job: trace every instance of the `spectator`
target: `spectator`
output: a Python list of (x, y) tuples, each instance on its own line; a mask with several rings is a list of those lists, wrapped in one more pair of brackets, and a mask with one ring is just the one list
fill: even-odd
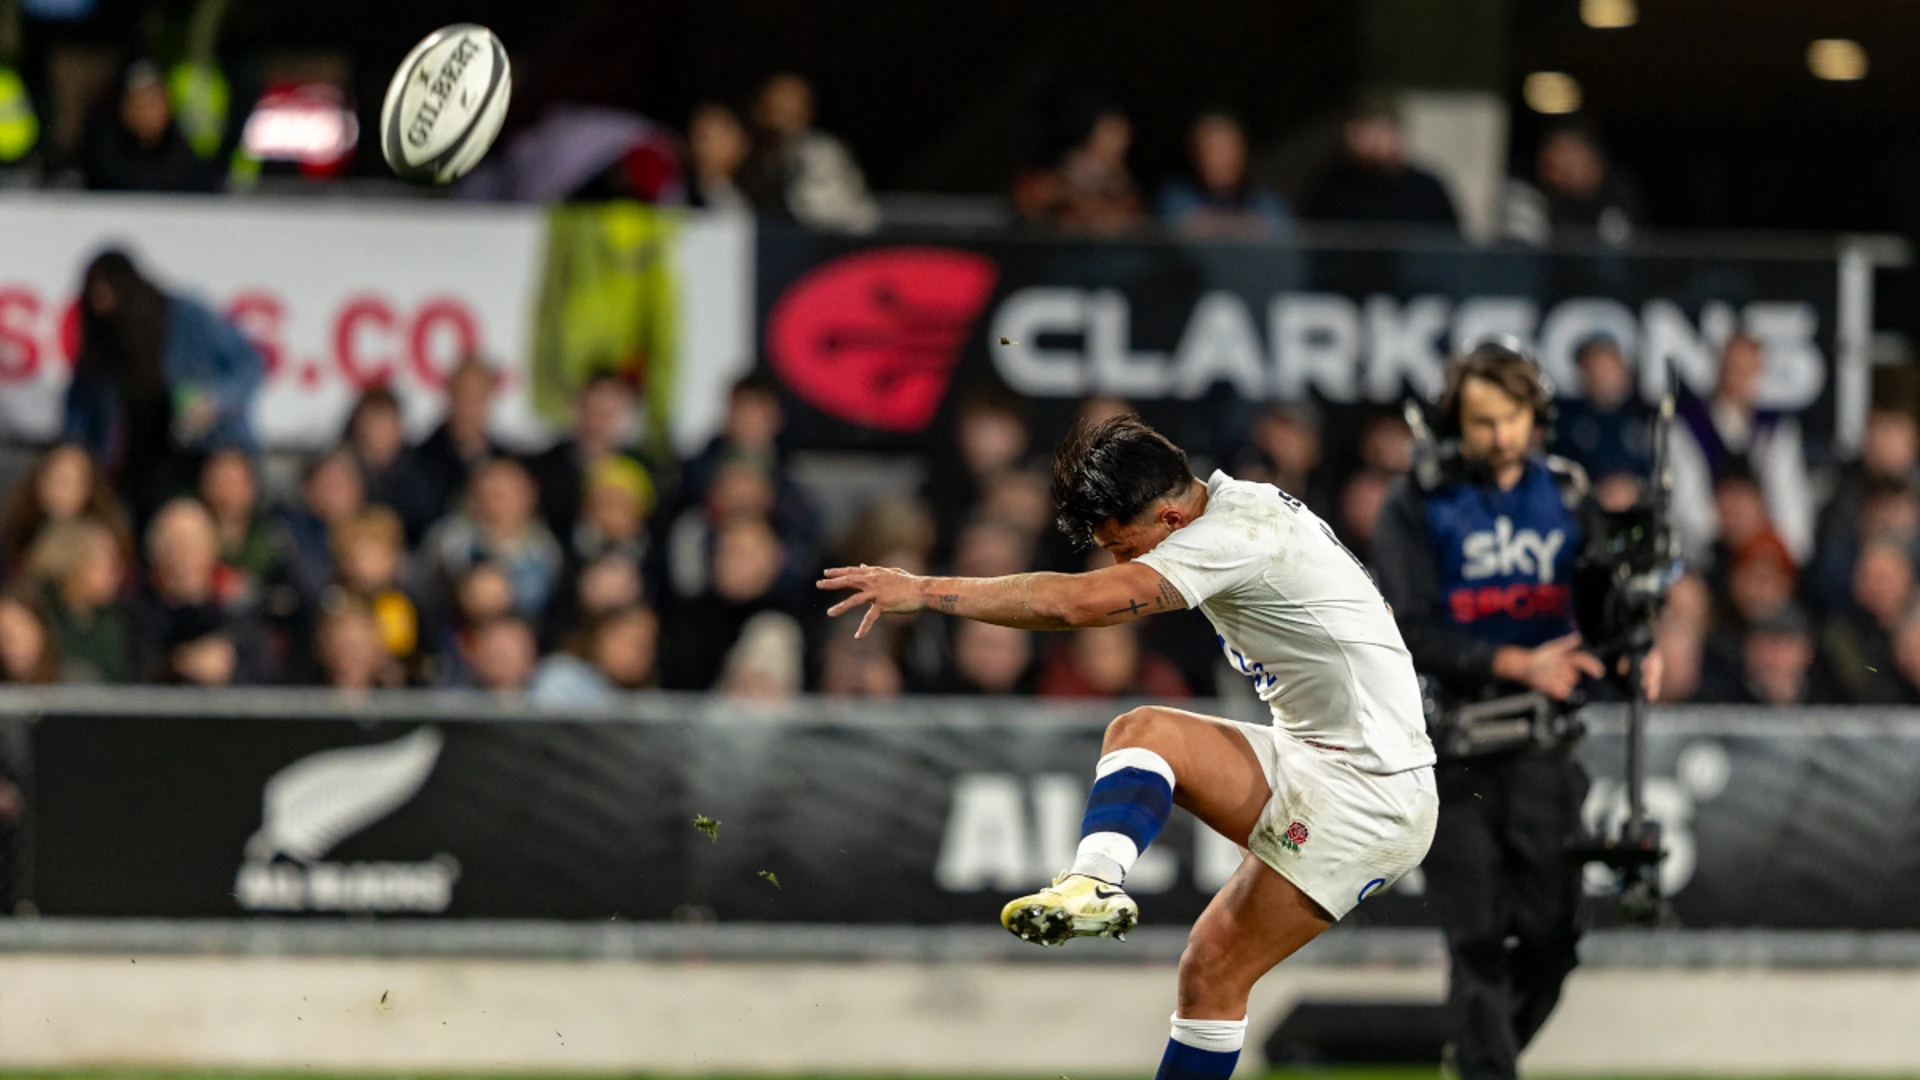
[(1822, 650), (1844, 701), (1853, 704), (1911, 704), (1917, 700), (1900, 677), (1894, 654), (1894, 636), (1913, 607), (1914, 567), (1907, 553), (1893, 544), (1875, 540), (1864, 545), (1856, 562), (1851, 591), (1852, 605), (1827, 620), (1821, 635)]
[(946, 553), (964, 522), (972, 516), (991, 479), (1021, 464), (1030, 451), (1031, 435), (1021, 400), (1010, 396), (971, 394), (964, 396), (956, 410), (952, 441), (937, 454), (922, 493), (935, 517), (937, 543), (936, 558)]
[(219, 536), (221, 562), (244, 575), (250, 589), (259, 590), (283, 578), (287, 567), (287, 543), (259, 510), (257, 477), (252, 459), (239, 449), (226, 448), (209, 454), (200, 470), (199, 497), (212, 516)]
[(1379, 515), (1395, 482), (1394, 474), (1368, 466), (1351, 475), (1340, 495), (1338, 517), (1332, 524), (1340, 540), (1364, 563), (1370, 559), (1371, 542)]
[[(754, 373), (737, 380), (730, 389), (726, 411), (720, 430), (700, 453), (686, 465), (682, 475), (682, 494), (687, 501), (694, 502), (704, 498), (718, 468), (724, 463), (743, 460), (758, 466), (782, 488), (791, 485), (783, 473), (778, 441), (784, 427), (785, 418), (777, 387), (766, 374)], [(790, 495), (785, 491), (777, 491), (777, 495)]]
[(404, 665), (418, 650), (420, 639), (418, 608), (401, 581), (406, 567), (403, 524), (391, 509), (373, 506), (336, 524), (332, 534), (336, 585), (339, 595), (330, 602), (348, 601), (366, 610), (373, 619), (383, 647), (392, 658)]
[(1185, 682), (1169, 660), (1144, 650), (1136, 624), (1127, 623), (1082, 630), (1066, 637), (1050, 654), (1037, 679), (1036, 693), (1041, 697), (1080, 698), (1150, 697), (1156, 700), (1179, 699), (1191, 696)]
[(1553, 452), (1580, 464), (1595, 479), (1621, 474), (1644, 476), (1649, 472), (1652, 441), (1652, 416), (1634, 393), (1633, 371), (1615, 339), (1603, 335), (1590, 338), (1578, 345), (1575, 355), (1579, 379), (1579, 396), (1559, 401)]
[(1317, 516), (1331, 520), (1334, 515), (1334, 499), (1321, 466), (1323, 454), (1319, 411), (1306, 403), (1282, 403), (1273, 405), (1255, 417), (1249, 436), (1249, 446), (1234, 463), (1233, 474), (1240, 479), (1269, 483), (1302, 500)]
[(82, 277), (78, 349), (64, 407), (64, 438), (86, 447), (114, 478), (139, 527), (160, 503), (192, 485), (197, 458), (218, 447), (254, 448), (249, 412), (265, 371), (260, 355), (235, 327), (198, 301), (161, 292), (121, 251), (109, 250), (94, 258)]
[(541, 707), (604, 704), (613, 692), (637, 690), (657, 685), (658, 619), (646, 606), (632, 605), (598, 615), (575, 635), (568, 648), (543, 659), (536, 669), (528, 692), (530, 702)]
[(668, 689), (705, 690), (713, 688), (731, 650), (749, 618), (766, 610), (794, 610), (794, 605), (777, 588), (788, 557), (773, 529), (762, 520), (741, 517), (718, 527), (713, 542), (713, 573), (709, 588), (698, 596), (678, 599), (668, 614), (667, 625), (671, 628), (663, 647), (664, 684)]
[(1024, 221), (1075, 231), (1109, 234), (1122, 231), (1142, 221), (1144, 211), (1138, 188), (1126, 164), (1132, 136), (1131, 122), (1120, 109), (1087, 98), (1066, 104), (1062, 124), (1069, 133), (1067, 150), (1053, 167), (1031, 171), (1018, 179), (1013, 191), (1014, 207)]
[(952, 630), (953, 658), (951, 671), (937, 690), (942, 693), (970, 695), (1030, 694), (1032, 686), (1030, 675), (1033, 659), (1032, 634), (1028, 631), (962, 619)]
[(435, 658), (436, 669), (429, 681), (441, 685), (455, 686), (468, 685), (472, 682), (467, 660), (477, 629), (493, 621), (510, 616), (513, 611), (513, 594), (511, 581), (501, 569), (488, 563), (482, 563), (469, 568), (453, 586), (451, 612), (441, 626)]
[(28, 558), (28, 574), (46, 601), (62, 659), (62, 681), (82, 683), (125, 683), (132, 677), (129, 655), (129, 613), (123, 598), (129, 553), (123, 537), (99, 521), (84, 518), (54, 523), (41, 535)]
[(549, 621), (552, 634), (562, 637), (583, 621), (591, 593), (604, 597), (617, 585), (619, 595), (611, 606), (627, 606), (643, 599), (642, 574), (651, 544), (645, 525), (654, 500), (651, 482), (644, 469), (623, 455), (604, 458), (588, 471), (584, 511), (566, 550), (561, 591)]
[(435, 493), (420, 459), (407, 444), (401, 407), (395, 394), (383, 384), (366, 389), (349, 416), (344, 440), (361, 472), (367, 502), (390, 508), (401, 517), (409, 546), (418, 545), (439, 515)]
[(1719, 522), (1719, 533), (1703, 562), (1717, 600), (1723, 604), (1730, 598), (1729, 578), (1736, 562), (1763, 542), (1778, 547), (1792, 572), (1791, 557), (1767, 516), (1765, 501), (1757, 480), (1741, 461), (1733, 461), (1714, 482), (1711, 511)]
[(1712, 596), (1704, 580), (1694, 573), (1685, 573), (1675, 580), (1669, 592), (1666, 607), (1655, 626), (1655, 642), (1663, 658), (1659, 700), (1663, 702), (1681, 702), (1694, 700), (1700, 689), (1706, 650), (1706, 642), (1712, 615)]
[(1779, 539), (1770, 532), (1763, 532), (1742, 547), (1731, 563), (1727, 581), (1727, 604), (1734, 619), (1729, 631), (1737, 633), (1754, 624), (1774, 616), (1793, 602), (1796, 589), (1795, 569), (1790, 556)]
[(385, 642), (376, 614), (361, 602), (342, 597), (321, 616), (315, 635), (315, 651), (323, 685), (341, 691), (355, 693), (394, 688), (405, 684), (401, 668)]
[(852, 152), (836, 137), (814, 129), (815, 107), (813, 88), (805, 78), (790, 72), (772, 75), (763, 86), (753, 112), (760, 140), (745, 168), (743, 188), (760, 210), (787, 216), (807, 226), (868, 232), (878, 224), (880, 214)]
[(220, 188), (220, 177), (213, 167), (196, 156), (177, 126), (162, 72), (154, 62), (142, 59), (130, 65), (123, 74), (115, 95), (90, 115), (83, 136), (81, 157), (86, 186), (94, 191), (213, 192)]
[(493, 619), (475, 628), (470, 638), (466, 657), (472, 685), (503, 698), (516, 699), (529, 687), (538, 657), (535, 635), (527, 622), (510, 616)]
[(1708, 679), (1709, 687), (1702, 692), (1699, 700), (1732, 704), (1783, 706), (1833, 703), (1837, 699), (1825, 675), (1819, 670), (1808, 618), (1799, 608), (1789, 605), (1751, 625), (1741, 639), (1737, 674)]
[(124, 539), (128, 536), (123, 512), (90, 453), (77, 443), (62, 443), (41, 454), (26, 477), (15, 485), (0, 521), (0, 542), (4, 543), (6, 564), (11, 568), (24, 559), (43, 531), (53, 524), (86, 518), (108, 526)]
[(1792, 415), (1759, 408), (1757, 402), (1764, 369), (1764, 354), (1759, 340), (1737, 335), (1725, 344), (1713, 396), (1704, 399), (1682, 392), (1669, 445), (1674, 485), (1672, 503), (1674, 526), (1688, 560), (1702, 559), (1718, 531), (1711, 495), (1714, 479), (1742, 459), (1751, 470), (1764, 494), (1768, 516), (1798, 564), (1811, 555), (1813, 535), (1813, 504), (1798, 422)]
[(1193, 176), (1172, 181), (1161, 192), (1158, 208), (1159, 218), (1189, 236), (1263, 236), (1271, 239), (1292, 236), (1292, 216), (1289, 207), (1271, 188), (1253, 181), (1247, 170), (1247, 140), (1239, 118), (1225, 111), (1208, 111), (1197, 117), (1188, 132)]
[(820, 692), (826, 696), (874, 699), (890, 699), (900, 697), (904, 687), (903, 672), (891, 653), (891, 634), (879, 632), (860, 639), (848, 634), (834, 634), (826, 642), (823, 651)]
[(689, 122), (688, 139), (692, 176), (690, 204), (697, 207), (719, 210), (749, 210), (752, 203), (739, 187), (740, 173), (750, 154), (751, 144), (745, 128), (733, 109), (709, 101), (696, 107)]
[(792, 514), (784, 516), (775, 483), (762, 466), (745, 457), (722, 461), (707, 488), (704, 504), (684, 510), (671, 526), (665, 563), (668, 579), (674, 591), (681, 596), (694, 596), (706, 589), (713, 536), (730, 521), (765, 522), (775, 529), (788, 555), (782, 585), (789, 588), (806, 585), (810, 580), (812, 519)]
[(528, 463), (539, 492), (539, 508), (548, 528), (555, 537), (571, 537), (579, 516), (586, 472), (593, 463), (611, 455), (633, 456), (627, 450), (636, 422), (634, 389), (617, 375), (603, 371), (591, 375), (578, 393), (570, 435)]
[(447, 376), (447, 413), (442, 423), (413, 453), (421, 471), (419, 481), (430, 489), (423, 500), (436, 518), (453, 510), (456, 498), (465, 491), (471, 470), (486, 460), (506, 453), (489, 435), (489, 416), (501, 379), (476, 356), (464, 356)]
[(537, 493), (525, 467), (505, 456), (482, 464), (472, 475), (465, 509), (435, 525), (424, 543), (424, 553), (438, 583), (454, 582), (477, 564), (488, 563), (500, 569), (511, 581), (514, 614), (531, 622), (542, 618), (554, 596), (564, 558), (559, 544), (536, 515)]
[(132, 638), (135, 678), (142, 681), (218, 686), (263, 682), (268, 672), (261, 632), (250, 613), (236, 603), (233, 574), (219, 563), (217, 530), (210, 515), (197, 501), (176, 499), (159, 508), (146, 532), (150, 578), (147, 590), (135, 606)]
[(742, 627), (738, 638), (728, 652), (716, 690), (725, 697), (736, 701), (768, 703), (790, 700), (801, 691), (804, 672), (804, 637), (798, 622), (791, 616), (780, 612), (766, 611), (751, 616)]
[(61, 656), (52, 620), (37, 598), (30, 593), (13, 590), (0, 595), (0, 680), (10, 684), (51, 685), (61, 680)]
[(911, 573), (925, 573), (936, 541), (936, 527), (931, 512), (921, 500), (909, 496), (884, 496), (866, 505), (855, 518), (842, 539), (839, 561), (844, 565), (867, 563), (901, 568)]
[(1342, 158), (1322, 178), (1307, 203), (1307, 216), (1310, 220), (1435, 226), (1459, 233), (1458, 215), (1448, 192), (1436, 176), (1407, 164), (1403, 129), (1393, 109), (1381, 103), (1366, 103), (1349, 116), (1343, 128)]
[(1359, 458), (1363, 466), (1394, 477), (1411, 470), (1414, 460), (1414, 438), (1402, 414), (1381, 412), (1368, 415), (1363, 424), (1359, 447)]
[(1592, 130), (1576, 122), (1555, 127), (1541, 140), (1536, 159), (1536, 184), (1510, 177), (1503, 196), (1502, 235), (1507, 239), (1539, 247), (1555, 241), (1596, 241), (1612, 247), (1624, 246), (1645, 219), (1638, 187), (1609, 164)]
[(280, 511), (278, 522), (290, 542), (289, 577), (307, 605), (317, 604), (323, 591), (333, 580), (332, 528), (360, 513), (366, 506), (364, 481), (354, 455), (346, 448), (338, 448), (313, 460), (307, 467), (302, 479), (300, 504)]
[(1814, 560), (1823, 567), (1821, 581), (1829, 581), (1825, 568), (1836, 567), (1842, 582), (1850, 570), (1853, 552), (1862, 538), (1860, 528), (1865, 504), (1875, 491), (1920, 490), (1920, 430), (1909, 402), (1877, 397), (1868, 414), (1858, 458), (1839, 467), (1832, 495), (1818, 517)]
[[(1810, 569), (1808, 587), (1816, 605), (1824, 609), (1832, 598), (1844, 597), (1849, 590), (1856, 556), (1864, 540), (1877, 540), (1893, 543), (1912, 554), (1920, 553), (1920, 490), (1904, 477), (1872, 475), (1863, 491), (1841, 493), (1854, 510), (1854, 519), (1842, 528), (1839, 522), (1828, 522), (1832, 533), (1816, 547), (1815, 560)], [(1842, 500), (1836, 496), (1836, 507)]]
[(1912, 700), (1920, 700), (1920, 611), (1909, 611), (1901, 623), (1894, 640), (1894, 654), (1898, 673)]

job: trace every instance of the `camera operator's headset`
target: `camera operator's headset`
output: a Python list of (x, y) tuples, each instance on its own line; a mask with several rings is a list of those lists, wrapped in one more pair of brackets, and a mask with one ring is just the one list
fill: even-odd
[(1534, 429), (1543, 443), (1552, 443), (1557, 419), (1554, 384), (1523, 345), (1510, 335), (1484, 341), (1448, 360), (1445, 370), (1443, 388), (1432, 408), (1432, 432), (1423, 434), (1424, 414), (1414, 402), (1408, 402), (1407, 417), (1416, 434), (1416, 446), (1426, 442), (1425, 454), (1417, 456), (1414, 476), (1424, 490), (1430, 490), (1450, 480), (1477, 477), (1479, 466), (1463, 458), (1459, 452), (1460, 428), (1460, 394), (1467, 378), (1478, 376), (1505, 385), (1498, 375), (1517, 366), (1528, 374), (1526, 400), (1533, 413)]

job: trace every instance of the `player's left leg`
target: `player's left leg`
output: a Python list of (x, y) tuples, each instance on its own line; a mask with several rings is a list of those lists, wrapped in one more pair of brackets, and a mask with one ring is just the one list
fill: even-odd
[(1157, 1074), (1157, 1080), (1221, 1080), (1232, 1073), (1246, 1035), (1248, 997), (1256, 981), (1334, 923), (1334, 917), (1291, 882), (1250, 854), (1197, 920), (1178, 968), (1178, 1003), (1171, 1036)]

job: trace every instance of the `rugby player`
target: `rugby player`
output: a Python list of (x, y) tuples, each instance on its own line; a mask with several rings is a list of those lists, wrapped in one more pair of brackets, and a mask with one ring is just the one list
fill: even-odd
[(1245, 1042), (1247, 1000), (1255, 981), (1365, 899), (1419, 864), (1432, 840), (1437, 810), (1433, 762), (1413, 665), (1390, 610), (1364, 567), (1300, 501), (1273, 486), (1239, 481), (1217, 471), (1204, 483), (1193, 475), (1184, 452), (1132, 415), (1077, 427), (1055, 450), (1053, 489), (1059, 527), (1114, 554), (1117, 565), (1081, 574), (1031, 573), (992, 578), (927, 577), (869, 565), (828, 569), (818, 587), (852, 592), (829, 609), (829, 616), (866, 606), (856, 634), (864, 637), (882, 614), (934, 611), (1034, 631), (1103, 626), (1197, 605), (1212, 623), (1226, 656), (1271, 707), (1272, 724), (1245, 724), (1154, 705), (1128, 711), (1107, 727), (1074, 863), (1047, 888), (1005, 905), (1002, 925), (1025, 940), (1056, 946), (1075, 936), (1120, 937), (1138, 921), (1138, 907), (1122, 888), (1126, 874), (1178, 805), (1250, 853), (1196, 922), (1180, 962), (1172, 1036), (1157, 1074), (1159, 1078), (1226, 1077)]

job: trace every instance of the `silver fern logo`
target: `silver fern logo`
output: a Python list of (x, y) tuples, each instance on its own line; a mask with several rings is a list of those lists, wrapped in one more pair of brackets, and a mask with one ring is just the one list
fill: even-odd
[(324, 751), (296, 761), (270, 777), (263, 791), (261, 827), (248, 839), (234, 894), (243, 909), (261, 911), (438, 912), (448, 908), (459, 864), (446, 854), (418, 863), (338, 863), (324, 861), (326, 855), (348, 838), (390, 815), (419, 793), (431, 775), (445, 743), (439, 729), (424, 727), (389, 743)]

